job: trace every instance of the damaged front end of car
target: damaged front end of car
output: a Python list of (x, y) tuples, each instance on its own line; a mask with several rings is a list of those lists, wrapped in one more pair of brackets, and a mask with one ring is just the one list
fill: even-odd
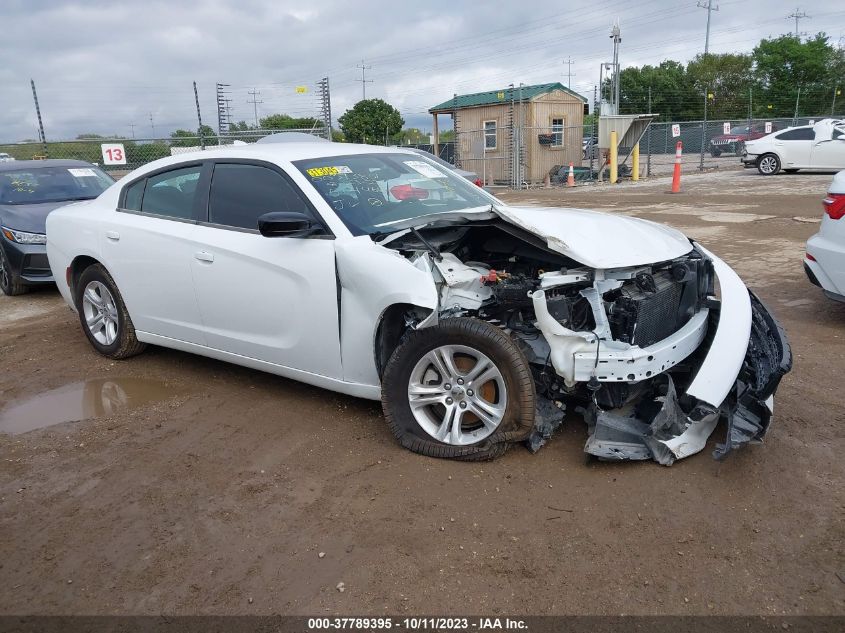
[[(653, 236), (643, 224), (628, 223), (631, 230), (642, 231), (641, 247), (652, 250), (660, 261), (637, 264), (647, 256), (609, 258), (601, 263), (592, 252), (581, 252), (528, 222), (529, 211), (515, 219), (514, 215), (480, 221), (433, 224), (394, 236), (384, 245), (403, 254), (414, 266), (430, 272), (438, 289), (439, 309), (409, 327), (421, 328), (436, 324), (438, 319), (458, 316), (482, 319), (509, 333), (530, 363), (536, 390), (535, 426), (522, 439), (536, 452), (563, 422), (567, 408), (581, 413), (589, 430), (584, 452), (603, 460), (654, 460), (665, 466), (702, 450), (721, 418), (727, 420), (728, 434), (713, 455), (719, 460), (736, 448), (763, 439), (771, 418), (774, 393), (782, 376), (791, 369), (791, 351), (782, 328), (730, 267), (701, 246), (675, 234)], [(570, 227), (593, 226), (596, 220), (574, 215)]]

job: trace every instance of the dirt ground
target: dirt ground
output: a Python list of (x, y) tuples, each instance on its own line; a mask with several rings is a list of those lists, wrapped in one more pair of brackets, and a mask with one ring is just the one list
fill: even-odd
[[(511, 203), (590, 207), (679, 226), (728, 261), (781, 319), (791, 339), (796, 364), (776, 395), (776, 417), (764, 445), (747, 447), (719, 465), (709, 454), (725, 432), (720, 425), (706, 450), (667, 469), (654, 463), (584, 463), (585, 426), (576, 414), (536, 456), (519, 446), (492, 463), (470, 464), (423, 458), (401, 449), (389, 435), (378, 404), (331, 393), (265, 374), (157, 347), (130, 361), (112, 362), (93, 353), (71, 311), (50, 288), (19, 298), (0, 298), (0, 424), (43, 424), (48, 413), (96, 417), (0, 438), (0, 613), (15, 614), (643, 614), (845, 614), (845, 556), (842, 376), (845, 371), (845, 305), (832, 302), (806, 280), (801, 265), (804, 242), (817, 228), (829, 175), (786, 175), (768, 178), (735, 169), (685, 177), (681, 195), (667, 195), (668, 180), (502, 194)], [(119, 408), (124, 393), (132, 408)]]

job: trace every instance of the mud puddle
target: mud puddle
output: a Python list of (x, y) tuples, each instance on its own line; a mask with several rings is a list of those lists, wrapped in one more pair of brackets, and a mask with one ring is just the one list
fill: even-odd
[(120, 378), (109, 377), (73, 383), (23, 399), (11, 402), (0, 411), (0, 433), (15, 435), (67, 422), (111, 416), (139, 407), (164, 400), (182, 392), (163, 381), (152, 379), (124, 377)]

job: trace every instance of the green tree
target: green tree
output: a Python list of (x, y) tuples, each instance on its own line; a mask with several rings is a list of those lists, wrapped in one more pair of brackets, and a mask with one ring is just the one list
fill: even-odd
[(386, 136), (389, 143), (389, 138), (398, 133), (402, 128), (404, 121), (397, 109), (381, 99), (368, 99), (360, 101), (351, 109), (346, 111), (338, 120), (342, 130), (347, 139), (352, 142), (362, 143), (385, 144)]
[(393, 137), (392, 141), (398, 145), (408, 145), (427, 144), (429, 141), (429, 135), (417, 128), (408, 128), (402, 130)]
[(708, 94), (708, 120), (748, 118), (749, 91), (754, 86), (753, 59), (749, 54), (702, 54), (695, 57), (686, 67), (687, 76), (694, 89), (696, 97), (703, 107), (704, 94)]
[(268, 130), (312, 129), (316, 127), (319, 128), (323, 127), (322, 122), (312, 117), (302, 117), (298, 118), (285, 114), (272, 114), (259, 120), (259, 129)]
[(346, 138), (342, 131), (336, 129), (332, 129), (331, 140), (334, 142), (346, 142)]
[(209, 125), (204, 125), (196, 131), (191, 131), (182, 129), (178, 129), (171, 133), (171, 146), (182, 147), (190, 147), (200, 145), (200, 131), (206, 145), (211, 144), (216, 144), (217, 135)]
[(812, 38), (805, 41), (790, 35), (761, 40), (752, 53), (756, 74), (762, 93), (758, 111), (775, 116), (793, 116), (800, 88), (799, 114), (817, 115), (829, 112), (836, 83), (842, 81), (842, 71), (845, 66), (843, 52), (832, 46), (824, 33), (819, 33)]
[[(684, 66), (677, 61), (665, 60), (657, 66), (646, 65), (640, 68), (632, 67), (622, 69), (620, 76), (620, 114), (651, 113), (659, 114), (663, 121), (688, 120), (698, 116), (704, 104), (697, 94)], [(649, 98), (651, 105), (649, 109)]]

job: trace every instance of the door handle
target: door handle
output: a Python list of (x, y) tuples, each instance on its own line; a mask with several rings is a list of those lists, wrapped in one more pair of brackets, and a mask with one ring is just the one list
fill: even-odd
[(106, 238), (112, 241), (119, 241), (120, 237), (119, 233), (115, 231), (107, 231), (105, 234)]
[(199, 261), (206, 262), (210, 263), (214, 261), (214, 254), (204, 251), (199, 251), (194, 254), (195, 259)]

